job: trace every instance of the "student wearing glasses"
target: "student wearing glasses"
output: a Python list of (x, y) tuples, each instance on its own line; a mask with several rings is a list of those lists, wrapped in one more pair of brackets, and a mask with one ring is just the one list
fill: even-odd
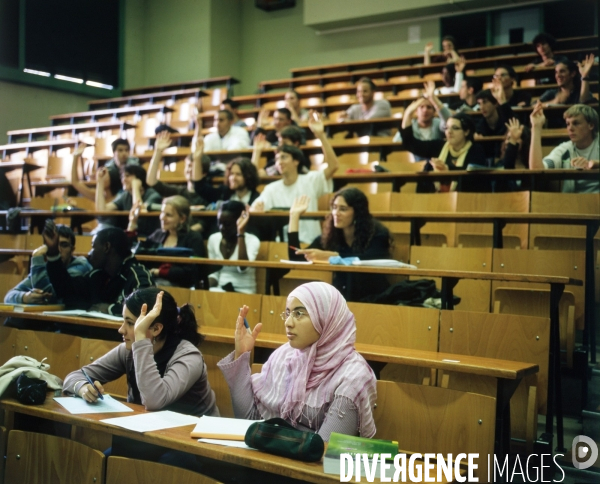
[[(430, 140), (419, 140), (414, 136), (412, 126), (408, 117), (404, 116), (400, 132), (406, 149), (414, 154), (430, 160), (425, 167), (425, 171), (465, 170), (469, 164), (480, 165), (485, 165), (485, 154), (481, 145), (474, 141), (475, 126), (470, 116), (464, 113), (454, 113), (447, 121), (445, 129), (446, 139)], [(467, 191), (485, 191), (485, 188), (469, 180), (463, 180), (459, 188), (456, 182), (441, 184), (435, 188), (432, 182), (420, 182), (418, 191), (423, 192), (446, 191), (456, 190)]]
[(230, 388), (235, 417), (249, 419), (283, 418), (299, 429), (317, 432), (326, 442), (332, 432), (372, 437), (376, 431), (371, 409), (376, 399), (376, 378), (366, 361), (355, 351), (356, 329), (355, 319), (341, 294), (331, 285), (321, 282), (311, 282), (298, 287), (288, 295), (285, 311), (281, 314), (288, 342), (273, 352), (259, 374), (250, 374), (250, 355), (263, 325), (259, 322), (252, 332), (244, 326), (244, 318), (251, 308), (243, 306), (237, 320), (235, 334), (235, 351), (218, 363)]

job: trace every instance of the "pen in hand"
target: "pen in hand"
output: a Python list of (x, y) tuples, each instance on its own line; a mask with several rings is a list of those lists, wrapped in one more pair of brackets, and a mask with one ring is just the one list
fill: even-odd
[(93, 381), (92, 380), (83, 368), (81, 368), (81, 370), (84, 376), (88, 382), (94, 389), (97, 392), (100, 399), (104, 400), (103, 396), (99, 389), (95, 386)]
[[(248, 322), (245, 316), (244, 319), (244, 325), (246, 328), (248, 333), (251, 334), (251, 330)], [(241, 311), (243, 308), (238, 309)]]

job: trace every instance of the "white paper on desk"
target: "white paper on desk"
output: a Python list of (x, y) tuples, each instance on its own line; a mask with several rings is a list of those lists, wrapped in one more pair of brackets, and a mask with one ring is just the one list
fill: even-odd
[(225, 446), (229, 447), (244, 448), (242, 449), (257, 450), (248, 446), (242, 441), (223, 440), (217, 439), (206, 439), (202, 438), (197, 441), (201, 443), (208, 443), (212, 444)]
[(96, 311), (74, 310), (64, 310), (60, 311), (45, 311), (41, 314), (55, 316), (85, 317), (107, 320), (117, 322), (122, 322), (123, 320), (122, 316), (116, 316)]
[(351, 265), (360, 266), (387, 267), (390, 268), (401, 268), (418, 269), (418, 267), (416, 266), (391, 259), (377, 259), (375, 260), (361, 260), (353, 261)]
[(198, 423), (200, 418), (171, 411), (159, 411), (132, 416), (103, 419), (101, 422), (139, 432), (145, 432), (177, 427), (185, 426)]
[(107, 394), (103, 394), (104, 400), (98, 399), (96, 403), (89, 403), (82, 398), (72, 397), (54, 397), (55, 400), (72, 414), (86, 414), (109, 413), (134, 412), (133, 410)]
[(231, 435), (233, 439), (245, 436), (250, 425), (257, 422), (261, 422), (263, 420), (250, 420), (220, 417), (202, 416), (192, 432), (192, 436), (208, 438), (219, 440), (228, 440), (227, 437)]
[(283, 259), (280, 259), (281, 264), (282, 263), (291, 264), (310, 265), (314, 263), (311, 261), (295, 261)]

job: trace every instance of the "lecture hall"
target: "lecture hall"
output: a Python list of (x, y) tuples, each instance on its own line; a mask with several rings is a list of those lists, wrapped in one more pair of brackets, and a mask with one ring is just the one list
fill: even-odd
[(600, 201), (598, 7), (597, 0), (361, 0), (102, 0), (1, 0), (0, 17), (0, 484), (235, 483), (359, 482), (442, 482), (600, 482), (600, 366), (597, 361), (600, 305)]

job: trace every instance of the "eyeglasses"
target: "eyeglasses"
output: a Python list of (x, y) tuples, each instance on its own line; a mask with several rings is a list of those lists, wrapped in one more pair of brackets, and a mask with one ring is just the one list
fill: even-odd
[(306, 313), (300, 310), (296, 309), (291, 311), (287, 310), (281, 313), (280, 316), (283, 321), (287, 321), (291, 315), (295, 321), (301, 320), (300, 319), (307, 315)]
[(503, 73), (499, 74), (494, 74), (491, 78), (498, 79), (505, 77), (509, 77), (509, 74), (507, 73)]
[(342, 212), (346, 212), (351, 208), (348, 206), (341, 206), (336, 204), (332, 204), (331, 206), (331, 210), (335, 210), (344, 213)]

